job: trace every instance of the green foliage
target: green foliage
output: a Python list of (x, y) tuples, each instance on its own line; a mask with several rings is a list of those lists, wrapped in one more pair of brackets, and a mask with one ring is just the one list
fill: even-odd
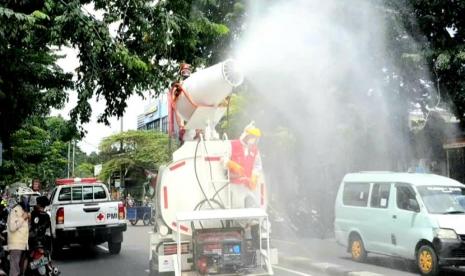
[(99, 177), (103, 180), (107, 180), (114, 172), (125, 171), (134, 168), (153, 170), (157, 170), (160, 165), (168, 162), (171, 158), (169, 153), (168, 144), (169, 139), (167, 135), (163, 133), (151, 131), (140, 131), (132, 130), (122, 133), (113, 135), (106, 138), (101, 142), (100, 147), (101, 154), (106, 160), (103, 165), (102, 171)]
[[(0, 134), (5, 146), (9, 147), (9, 136), (22, 125), (23, 121), (30, 116), (45, 116), (51, 108), (61, 108), (67, 99), (66, 89), (75, 89), (78, 93), (78, 103), (71, 113), (72, 120), (80, 124), (88, 122), (92, 111), (88, 101), (94, 94), (105, 101), (107, 106), (99, 120), (108, 124), (108, 117), (123, 115), (127, 100), (133, 94), (141, 95), (143, 91), (151, 90), (158, 93), (167, 87), (174, 78), (178, 68), (178, 63), (185, 61), (197, 65), (209, 65), (225, 57), (230, 45), (230, 41), (236, 37), (240, 27), (239, 23), (244, 11), (241, 7), (241, 1), (169, 0), (155, 1), (156, 4), (142, 0), (125, 1), (121, 0), (110, 1), (98, 0), (92, 2), (97, 12), (104, 15), (100, 20), (88, 12), (90, 1), (71, 0), (67, 1), (22, 1), (6, 0), (0, 6), (0, 61), (9, 60), (0, 69)], [(79, 66), (75, 71), (77, 78), (73, 79), (71, 74), (65, 74), (56, 64), (58, 57), (55, 51), (56, 46), (69, 46), (78, 49)], [(118, 26), (116, 36), (108, 29), (114, 25)]]
[(246, 116), (248, 115), (246, 114), (247, 100), (251, 100), (242, 93), (235, 93), (231, 95), (227, 109), (227, 113), (221, 120), (219, 124), (219, 133), (227, 133), (229, 138), (233, 139), (239, 136), (243, 130), (246, 124), (248, 124)]
[(66, 157), (67, 151), (67, 141), (77, 134), (76, 128), (61, 117), (50, 117), (44, 120), (39, 118), (32, 118), (28, 119), (21, 129), (17, 130), (11, 137), (11, 146), (7, 151), (9, 158), (5, 160), (3, 165), (0, 169), (0, 180), (6, 184), (18, 181), (28, 182), (34, 178), (39, 178), (44, 183), (53, 183), (56, 178), (65, 177), (66, 173), (67, 161)]
[[(428, 90), (418, 82), (419, 76), (411, 73), (414, 69), (424, 72), (427, 77), (428, 72), (432, 72), (433, 88), (439, 86), (442, 98), (452, 102), (456, 116), (463, 122), (465, 114), (465, 71), (463, 66), (465, 59), (464, 51), (465, 47), (465, 22), (464, 18), (465, 10), (465, 3), (461, 1), (402, 0), (387, 1), (387, 6), (391, 12), (386, 13), (391, 27), (388, 39), (394, 57), (400, 56), (404, 57), (408, 54), (412, 54), (418, 57), (416, 65), (400, 65), (402, 71), (397, 73), (402, 77), (403, 83), (408, 84), (403, 88), (407, 91), (418, 91), (417, 96)], [(425, 100), (422, 105), (432, 104)]]
[(93, 164), (84, 162), (78, 165), (76, 170), (75, 172), (75, 176), (78, 177), (82, 178), (87, 177), (93, 177), (94, 173), (94, 166)]
[(71, 74), (65, 74), (55, 63), (57, 56), (50, 48), (47, 28), (50, 24), (47, 14), (37, 11), (30, 15), (23, 13), (35, 8), (35, 6), (28, 6), (26, 2), (22, 5), (7, 1), (4, 5), (0, 6), (0, 59), (3, 63), (0, 67), (0, 137), (8, 148), (10, 144), (10, 134), (19, 129), (23, 122), (30, 116), (43, 116), (48, 114), (50, 107), (60, 108), (66, 100), (64, 89), (71, 88)]

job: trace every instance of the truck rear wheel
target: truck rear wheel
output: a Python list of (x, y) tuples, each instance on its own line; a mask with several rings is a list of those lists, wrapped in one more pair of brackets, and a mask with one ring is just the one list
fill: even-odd
[(115, 255), (120, 253), (121, 249), (121, 242), (113, 242), (109, 241), (108, 243), (108, 247), (110, 254)]

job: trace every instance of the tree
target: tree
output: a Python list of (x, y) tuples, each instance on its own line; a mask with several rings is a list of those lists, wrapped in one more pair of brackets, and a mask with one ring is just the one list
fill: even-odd
[(40, 118), (29, 118), (21, 129), (17, 130), (11, 137), (11, 147), (6, 149), (8, 157), (1, 168), (0, 181), (7, 183), (11, 183), (15, 181), (23, 181), (27, 182), (34, 178), (39, 178), (44, 184), (53, 183), (56, 178), (66, 177), (67, 159), (67, 142), (78, 134), (74, 125), (60, 117), (50, 117), (43, 120)]
[[(422, 89), (417, 89), (417, 95), (429, 95), (427, 86), (421, 84), (418, 75), (408, 74), (415, 70), (420, 69), (424, 72), (432, 72), (433, 87), (437, 88), (441, 98), (441, 103), (453, 103), (452, 108), (456, 116), (464, 124), (465, 110), (465, 72), (463, 68), (465, 61), (465, 21), (464, 17), (465, 11), (465, 3), (461, 1), (438, 1), (416, 0), (397, 0), (388, 2), (387, 6), (390, 10), (389, 16), (392, 20), (393, 26), (390, 39), (396, 51), (394, 55), (398, 57), (400, 67), (406, 79), (403, 83), (410, 84), (415, 83), (417, 88), (422, 86)], [(436, 96), (429, 103), (431, 108), (439, 101)], [(407, 89), (413, 87), (408, 84)]]
[(110, 136), (104, 139), (99, 146), (102, 156), (106, 157), (100, 176), (101, 180), (107, 180), (112, 174), (121, 170), (126, 171), (135, 168), (145, 170), (158, 170), (159, 166), (169, 161), (171, 157), (169, 153), (168, 144), (169, 137), (163, 133), (152, 131), (140, 131), (132, 130)]
[(43, 116), (48, 114), (50, 107), (60, 108), (64, 103), (66, 96), (64, 89), (72, 87), (71, 75), (64, 73), (55, 63), (57, 55), (49, 49), (46, 23), (51, 21), (41, 13), (30, 14), (35, 8), (40, 9), (40, 6), (29, 5), (33, 1), (2, 1), (0, 7), (0, 58), (3, 62), (0, 68), (0, 138), (5, 144), (5, 148), (10, 147), (10, 134), (18, 130), (26, 119), (31, 116)]
[[(240, 31), (239, 20), (243, 11), (240, 1), (202, 0), (191, 1), (179, 0), (168, 0), (148, 2), (143, 0), (122, 1), (88, 0), (81, 1), (77, 0), (55, 1), (51, 0), (35, 1), (4, 0), (0, 2), (0, 60), (9, 60), (0, 69), (0, 132), (6, 148), (9, 146), (9, 136), (22, 125), (23, 121), (29, 116), (47, 114), (51, 107), (60, 108), (67, 99), (66, 89), (74, 88), (78, 93), (78, 103), (71, 113), (73, 121), (80, 123), (88, 123), (92, 109), (87, 101), (94, 95), (106, 101), (107, 107), (99, 120), (108, 124), (108, 117), (122, 115), (126, 106), (126, 100), (133, 94), (142, 95), (142, 91), (151, 90), (158, 93), (165, 89), (173, 79), (179, 62), (185, 61), (197, 65), (209, 65), (225, 55), (223, 51), (236, 36), (227, 25), (233, 26), (234, 31)], [(77, 80), (72, 79), (72, 74), (65, 74), (55, 63), (58, 58), (55, 47), (70, 46), (78, 49), (80, 66), (76, 69)], [(104, 14), (100, 20), (87, 11), (92, 2), (96, 11)], [(117, 24), (117, 35), (112, 35), (110, 27)]]
[(78, 165), (74, 176), (82, 178), (85, 177), (93, 177), (94, 175), (94, 165), (90, 163), (84, 162)]

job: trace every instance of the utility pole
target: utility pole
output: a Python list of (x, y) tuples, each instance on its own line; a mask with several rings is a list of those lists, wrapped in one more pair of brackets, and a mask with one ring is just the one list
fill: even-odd
[[(124, 184), (124, 178), (122, 165), (120, 165), (120, 187), (124, 187), (124, 192), (127, 197), (127, 191), (125, 187)], [(123, 127), (123, 116), (121, 116), (120, 119), (120, 133), (123, 133), (124, 128)], [(123, 140), (121, 140), (120, 143), (120, 154), (124, 153), (123, 152)]]
[(73, 153), (72, 158), (72, 176), (75, 177), (75, 152), (76, 142), (77, 141), (73, 140), (73, 150), (72, 155)]
[(71, 147), (71, 141), (68, 142), (68, 147), (67, 162), (67, 178), (70, 178), (70, 163), (71, 159), (70, 161)]

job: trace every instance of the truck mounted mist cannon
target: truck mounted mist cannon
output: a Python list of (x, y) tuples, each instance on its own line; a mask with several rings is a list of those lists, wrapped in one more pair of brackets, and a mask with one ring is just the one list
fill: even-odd
[(155, 199), (156, 213), (156, 223), (151, 237), (150, 252), (150, 267), (151, 275), (167, 272), (177, 275), (236, 274), (260, 273), (266, 275), (273, 275), (272, 263), (276, 262), (277, 251), (270, 248), (270, 226), (266, 210), (267, 203), (265, 179), (262, 171), (260, 155), (256, 145), (261, 133), (252, 123), (245, 127), (244, 132), (238, 140), (229, 140), (225, 134), (220, 138), (215, 128), (226, 112), (226, 100), (237, 86), (243, 82), (244, 77), (233, 60), (228, 60), (196, 72), (191, 75), (189, 66), (185, 65), (181, 66), (181, 74), (185, 79), (173, 84), (169, 93), (169, 131), (172, 136), (176, 131), (182, 144), (174, 153), (170, 164), (160, 167), (157, 179)]

